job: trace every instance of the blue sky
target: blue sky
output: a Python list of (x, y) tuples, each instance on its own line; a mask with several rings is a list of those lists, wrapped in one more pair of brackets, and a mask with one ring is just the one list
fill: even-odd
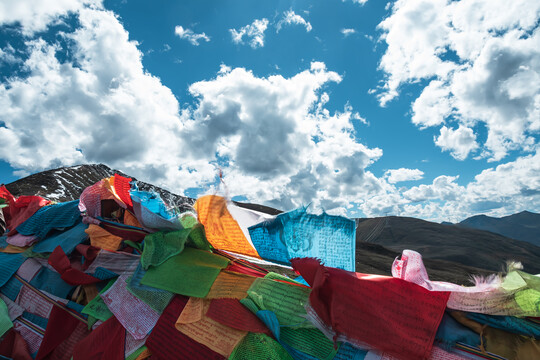
[(313, 208), (353, 216), (403, 215), (438, 221), (456, 221), (481, 212), (497, 217), (525, 210), (540, 212), (540, 156), (537, 151), (540, 126), (540, 5), (536, 1), (436, 0), (287, 2), (257, 1), (191, 1), (171, 2), (75, 0), (58, 3), (51, 0), (32, 5), (27, 1), (6, 1), (0, 8), (0, 136), (4, 145), (0, 158), (0, 183), (46, 169), (83, 163), (103, 163), (144, 180), (193, 197), (215, 190), (217, 169), (222, 169), (230, 196), (287, 210), (310, 202)]

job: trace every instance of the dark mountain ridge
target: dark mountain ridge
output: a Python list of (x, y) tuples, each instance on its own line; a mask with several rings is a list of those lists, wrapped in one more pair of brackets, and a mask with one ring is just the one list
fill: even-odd
[(499, 218), (492, 217), (484, 215), (479, 215), (468, 218), (460, 222), (457, 226), (488, 231), (518, 240), (526, 241), (533, 244), (540, 246), (540, 214), (527, 211), (524, 211), (519, 213)]
[(71, 201), (79, 198), (81, 194), (86, 187), (90, 186), (104, 178), (112, 176), (116, 173), (123, 176), (132, 178), (136, 183), (140, 190), (157, 192), (165, 202), (171, 207), (176, 208), (181, 212), (190, 210), (195, 200), (191, 198), (178, 195), (166, 190), (148, 183), (140, 181), (118, 170), (112, 169), (103, 164), (87, 164), (68, 167), (64, 167), (45, 171), (27, 176), (6, 185), (6, 187), (14, 196), (27, 195), (38, 195), (54, 201), (61, 202)]
[(540, 247), (534, 245), (524, 241), (511, 239), (495, 233), (485, 231), (435, 223), (414, 218), (390, 216), (386, 217), (364, 219), (358, 220), (357, 233), (357, 243), (362, 241), (381, 245), (389, 249), (400, 252), (405, 249), (417, 250), (425, 258), (449, 261), (497, 272), (503, 270), (507, 261), (520, 261), (528, 273), (540, 273)]

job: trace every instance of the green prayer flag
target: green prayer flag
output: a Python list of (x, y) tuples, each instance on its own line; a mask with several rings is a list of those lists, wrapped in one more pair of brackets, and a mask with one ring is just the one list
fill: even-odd
[(305, 309), (311, 289), (301, 286), (297, 286), (265, 278), (257, 278), (247, 292), (249, 297), (257, 306), (261, 310), (269, 310), (275, 313), (278, 320), (281, 326), (302, 327), (314, 327), (305, 317), (307, 315)]
[(7, 331), (13, 327), (13, 324), (9, 316), (9, 313), (8, 308), (4, 301), (0, 298), (0, 337), (4, 335)]
[[(113, 314), (109, 309), (99, 294), (93, 299), (85, 306), (81, 312), (102, 321), (105, 321), (110, 318)], [(116, 280), (116, 278), (110, 280), (108, 284), (98, 293), (101, 294), (108, 290), (112, 286)]]
[(229, 260), (221, 256), (202, 250), (190, 248), (186, 248), (181, 253), (170, 258), (160, 265), (155, 267), (150, 267), (144, 276), (141, 281), (142, 284), (170, 291), (174, 293), (189, 296), (202, 298), (207, 295), (211, 287), (221, 270), (228, 265)]
[(192, 247), (203, 250), (210, 251), (211, 247), (206, 237), (204, 227), (202, 224), (197, 223), (192, 227), (189, 235), (188, 240), (186, 245)]
[(515, 292), (514, 299), (519, 307), (526, 316), (536, 317), (540, 317), (540, 278), (522, 271), (512, 271), (508, 273), (503, 282), (502, 287), (505, 291)]
[(88, 330), (89, 330), (93, 329), (91, 328), (100, 320), (91, 315), (88, 315), (87, 324), (88, 322)]
[(268, 272), (264, 277), (265, 279), (278, 280), (288, 281), (289, 282), (302, 285), (305, 286), (305, 285), (286, 276), (273, 272)]
[(195, 214), (188, 212), (185, 213), (181, 215), (180, 221), (183, 227), (187, 229), (187, 228), (191, 228), (198, 224), (197, 216)]
[(244, 305), (247, 308), (253, 313), (256, 314), (259, 310), (259, 309), (253, 300), (252, 300), (248, 297), (245, 298), (240, 300), (240, 303)]
[(125, 244), (137, 250), (142, 252), (143, 248), (141, 243), (135, 242), (131, 240), (124, 240), (124, 244)]
[(182, 229), (182, 230), (166, 232), (165, 231), (161, 231), (147, 235), (144, 240), (144, 249), (141, 256), (141, 265), (146, 271), (151, 266), (156, 266), (160, 265), (168, 259), (173, 256), (181, 253), (184, 248), (185, 243), (191, 230), (192, 229)]
[(267, 335), (262, 333), (248, 333), (233, 351), (229, 357), (229, 360), (260, 360), (273, 359), (294, 360), (283, 347), (276, 341)]
[(319, 359), (333, 359), (339, 348), (334, 348), (334, 344), (317, 328), (298, 328), (296, 329), (288, 327), (281, 327), (280, 332), (280, 341), (290, 346), (295, 349)]

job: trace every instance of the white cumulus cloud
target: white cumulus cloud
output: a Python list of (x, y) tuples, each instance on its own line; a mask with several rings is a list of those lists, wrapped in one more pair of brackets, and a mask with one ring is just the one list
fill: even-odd
[(45, 30), (50, 23), (54, 21), (59, 21), (61, 16), (64, 16), (71, 12), (75, 12), (89, 5), (100, 9), (102, 5), (102, 0), (44, 0), (34, 1), (12, 0), (4, 0), (0, 2), (0, 25), (8, 24), (13, 25), (20, 25), (23, 34), (29, 36), (36, 32)]
[[(86, 8), (79, 11), (79, 20), (81, 27), (74, 32), (62, 35), (71, 40), (67, 43), (75, 62), (59, 62), (55, 54), (61, 49), (58, 43), (49, 44), (40, 38), (25, 41), (30, 56), (22, 65), (28, 74), (24, 78), (12, 77), (5, 83), (0, 84), (0, 105), (3, 109), (0, 119), (4, 124), (0, 129), (0, 135), (10, 151), (2, 152), (0, 157), (19, 170), (34, 171), (65, 165), (89, 162), (102, 162), (138, 176), (162, 182), (178, 173), (178, 158), (183, 152), (178, 140), (181, 127), (179, 119), (179, 103), (169, 89), (162, 85), (159, 79), (145, 72), (141, 62), (141, 54), (135, 42), (129, 40), (128, 34), (112, 12)], [(185, 180), (196, 179), (196, 174)]]
[(268, 19), (265, 18), (261, 19), (255, 19), (252, 24), (249, 24), (237, 30), (235, 29), (229, 29), (232, 37), (232, 41), (236, 44), (244, 44), (244, 36), (248, 44), (254, 49), (265, 46), (264, 45), (265, 32), (267, 28), (269, 23)]
[[(343, 104), (343, 110), (331, 111), (327, 108), (332, 92), (328, 87), (339, 86), (343, 76), (328, 69), (323, 62), (314, 61), (307, 68), (289, 76), (257, 76), (248, 69), (222, 64), (213, 77), (194, 82), (188, 89), (195, 101), (178, 100), (170, 90), (144, 69), (138, 44), (132, 41), (115, 14), (93, 5), (82, 5), (68, 12), (77, 17), (78, 29), (58, 34), (56, 39), (45, 41), (39, 34), (20, 28), (22, 46), (15, 49), (5, 46), (0, 57), (20, 70), (0, 82), (0, 137), (6, 150), (0, 153), (0, 158), (18, 170), (19, 174), (79, 163), (100, 162), (178, 193), (195, 188), (209, 188), (216, 181), (216, 168), (221, 168), (231, 196), (243, 195), (250, 201), (272, 205), (285, 210), (306, 204), (343, 214), (350, 209), (361, 209), (366, 216), (397, 214), (435, 220), (459, 220), (482, 211), (495, 217), (540, 206), (540, 159), (535, 142), (527, 139), (531, 154), (482, 171), (468, 184), (461, 183), (456, 173), (438, 176), (430, 183), (403, 189), (395, 185), (401, 181), (420, 180), (424, 174), (418, 169), (392, 169), (378, 179), (370, 170), (370, 165), (382, 156), (382, 150), (359, 143), (353, 122), (364, 121), (348, 103)], [(413, 107), (419, 127), (438, 126), (442, 129), (435, 141), (458, 158), (464, 158), (477, 150), (478, 137), (473, 129), (480, 120), (465, 116), (458, 88), (450, 77), (438, 76), (426, 88)], [(521, 99), (534, 96), (534, 71), (517, 56), (520, 70), (500, 83), (492, 82), (510, 99)], [(50, 24), (57, 23), (67, 12), (60, 11), (45, 17)], [(508, 145), (509, 130), (500, 124), (501, 141)], [(461, 51), (475, 56), (474, 46), (468, 44)], [(59, 61), (58, 52), (69, 52), (70, 58)], [(424, 112), (439, 104), (434, 117)], [(251, 40), (246, 32), (240, 37), (242, 42)], [(527, 129), (535, 129), (531, 122)]]
[[(476, 134), (479, 128), (486, 127), (487, 139), (481, 144), (482, 150), (481, 155), (495, 161), (503, 159), (510, 150), (532, 151), (533, 136), (540, 130), (540, 30), (540, 2), (533, 0), (465, 0), (459, 1), (437, 0), (398, 0), (391, 6), (391, 15), (378, 25), (382, 33), (381, 39), (388, 46), (378, 66), (385, 74), (384, 84), (378, 91), (379, 100), (383, 106), (397, 96), (404, 85), (424, 80), (427, 84), (412, 105), (412, 121), (420, 127), (440, 126), (469, 128)], [(472, 136), (467, 133), (469, 150), (462, 146), (455, 154), (459, 158), (465, 158), (474, 147), (471, 142)], [(450, 149), (449, 144), (452, 140), (444, 138), (443, 131), (450, 135), (447, 129), (442, 131), (436, 143), (445, 149)], [(458, 137), (454, 132), (454, 138), (465, 139), (463, 130)]]
[(332, 114), (323, 107), (329, 96), (318, 91), (327, 83), (342, 81), (337, 73), (328, 71), (323, 63), (313, 62), (310, 68), (290, 78), (285, 78), (279, 75), (259, 78), (243, 68), (229, 69), (225, 68), (216, 79), (192, 84), (189, 91), (199, 99), (199, 104), (189, 116), (183, 136), (194, 156), (210, 158), (216, 155), (229, 160), (224, 178), (231, 193), (244, 195), (251, 201), (260, 201), (285, 208), (311, 203), (329, 210), (335, 208), (344, 208), (361, 193), (366, 193), (378, 187), (377, 180), (364, 169), (383, 154), (379, 149), (369, 149), (355, 140), (352, 120), (355, 115), (348, 106), (341, 112)]
[(394, 184), (398, 182), (409, 181), (419, 180), (423, 178), (424, 172), (418, 169), (398, 168), (400, 169), (390, 169), (385, 172), (385, 177), (387, 177), (387, 181), (392, 184)]
[[(366, 3), (367, 3), (368, 0), (352, 0), (352, 2), (356, 4), (363, 5)], [(344, 2), (348, 0), (342, 0)]]
[[(207, 188), (216, 182), (216, 167), (222, 168), (231, 196), (244, 195), (250, 200), (269, 204), (284, 209), (310, 203), (325, 210), (343, 213), (358, 197), (381, 190), (381, 182), (366, 168), (383, 155), (380, 149), (367, 147), (356, 140), (353, 124), (360, 116), (346, 103), (341, 111), (331, 112), (324, 107), (330, 97), (324, 88), (342, 80), (340, 75), (327, 69), (323, 62), (314, 62), (305, 70), (289, 77), (278, 76), (258, 77), (247, 69), (227, 67), (224, 63), (216, 72), (216, 78), (196, 82), (188, 88), (195, 101), (193, 106), (181, 105), (171, 91), (159, 79), (144, 70), (141, 53), (113, 12), (87, 7), (77, 11), (80, 27), (72, 32), (59, 35), (70, 41), (48, 42), (38, 37), (25, 39), (25, 51), (30, 55), (19, 64), (25, 71), (0, 83), (0, 123), (0, 136), (5, 147), (12, 150), (0, 153), (0, 157), (19, 171), (32, 172), (55, 167), (91, 162), (105, 164), (178, 193), (191, 189)], [(69, 51), (73, 57), (61, 63), (56, 55), (60, 51)]]
[(15, 49), (9, 44), (8, 43), (4, 49), (0, 49), (0, 64), (2, 63), (13, 64), (17, 63), (21, 61), (17, 56)]
[(353, 28), (344, 28), (340, 30), (342, 31), (340, 32), (345, 36), (343, 37), (347, 37), (356, 33), (356, 30)]
[(508, 215), (525, 210), (534, 211), (540, 207), (540, 154), (537, 149), (534, 153), (480, 172), (472, 181), (466, 184), (458, 184), (459, 176), (443, 175), (436, 177), (431, 184), (423, 184), (406, 189), (398, 189), (388, 181), (376, 195), (367, 197), (360, 207), (366, 216), (383, 216), (387, 214), (416, 217), (434, 221), (445, 221), (458, 222), (468, 217), (482, 213), (490, 216), (499, 217)]
[(435, 142), (442, 150), (449, 151), (453, 157), (459, 160), (463, 160), (474, 150), (479, 147), (476, 141), (476, 136), (471, 128), (460, 125), (458, 129), (455, 130), (444, 126), (440, 129), (440, 135), (436, 138)]
[(285, 12), (284, 13), (282, 19), (280, 19), (276, 25), (276, 32), (279, 32), (282, 28), (283, 26), (290, 25), (299, 25), (304, 26), (307, 32), (310, 32), (312, 29), (312, 25), (301, 16), (297, 14), (296, 14), (292, 9)]
[(199, 42), (204, 40), (204, 41), (208, 42), (210, 41), (210, 37), (205, 34), (204, 32), (199, 34), (188, 28), (184, 28), (183, 26), (179, 25), (175, 27), (175, 34), (181, 38), (182, 39), (188, 40), (191, 44), (195, 46), (200, 46)]

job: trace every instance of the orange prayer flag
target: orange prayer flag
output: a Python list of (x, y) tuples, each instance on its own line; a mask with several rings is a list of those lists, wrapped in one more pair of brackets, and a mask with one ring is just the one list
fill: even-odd
[(117, 251), (122, 241), (122, 238), (114, 235), (99, 226), (92, 224), (90, 224), (88, 228), (84, 231), (89, 235), (91, 245), (105, 250), (113, 251)]
[(151, 351), (147, 348), (140, 353), (136, 359), (137, 360), (144, 360), (150, 358), (152, 355)]
[(123, 222), (124, 220), (124, 225), (127, 225), (135, 227), (142, 228), (142, 226), (138, 220), (131, 212), (127, 211), (124, 212), (124, 217)]
[(194, 206), (197, 213), (199, 222), (204, 225), (207, 239), (215, 249), (231, 251), (236, 253), (243, 254), (260, 258), (257, 252), (249, 242), (238, 224), (227, 209), (226, 199), (222, 197), (211, 195), (201, 197), (197, 200)]
[(14, 254), (18, 253), (22, 253), (26, 251), (30, 246), (21, 247), (8, 244), (5, 248), (1, 249), (0, 248), (0, 252), (8, 253), (12, 253)]
[(247, 297), (247, 291), (256, 279), (254, 276), (232, 272), (222, 271), (220, 273), (214, 282), (206, 298), (209, 299), (215, 299), (230, 298), (239, 300)]
[(206, 346), (210, 349), (226, 357), (230, 355), (234, 349), (247, 334), (247, 331), (235, 329), (222, 324), (206, 316), (205, 315), (210, 304), (210, 300), (195, 298), (192, 297), (185, 306), (175, 325), (176, 329), (182, 333), (188, 336), (192, 339)]

